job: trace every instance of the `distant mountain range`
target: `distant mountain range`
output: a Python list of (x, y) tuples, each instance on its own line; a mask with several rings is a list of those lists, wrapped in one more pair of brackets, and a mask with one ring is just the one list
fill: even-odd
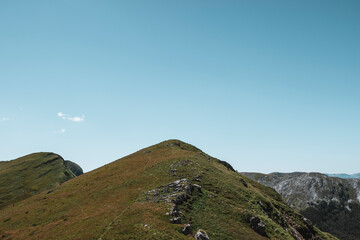
[[(176, 140), (169, 140), (144, 149), (92, 171), (75, 178), (74, 172), (78, 171), (76, 164), (66, 164), (60, 156), (52, 154), (39, 154), (11, 161), (14, 167), (11, 173), (2, 169), (5, 165), (0, 163), (0, 179), (8, 181), (0, 189), (0, 193), (4, 190), (8, 193), (13, 190), (19, 193), (32, 189), (27, 195), (0, 208), (0, 239), (95, 239), (99, 240), (112, 239), (177, 239), (218, 240), (231, 239), (264, 240), (274, 239), (283, 240), (336, 240), (337, 238), (314, 227), (311, 222), (285, 204), (279, 194), (273, 189), (258, 183), (234, 171), (230, 164), (212, 157), (192, 145)], [(36, 187), (39, 183), (45, 183), (42, 188)], [(74, 169), (73, 173), (67, 165)]]
[(360, 173), (352, 174), (348, 175), (350, 174), (329, 174), (327, 173), (325, 174), (331, 177), (336, 177), (346, 179), (350, 179), (355, 178), (353, 179), (357, 178), (356, 179), (360, 178)]
[(319, 173), (313, 173), (296, 172), (292, 173), (273, 173), (269, 174), (253, 173), (242, 173), (243, 175), (270, 187), (274, 188), (284, 199), (286, 203), (298, 211), (307, 218), (311, 220), (317, 227), (334, 235), (343, 240), (359, 240), (360, 236), (360, 179), (344, 179), (336, 177), (332, 177)]

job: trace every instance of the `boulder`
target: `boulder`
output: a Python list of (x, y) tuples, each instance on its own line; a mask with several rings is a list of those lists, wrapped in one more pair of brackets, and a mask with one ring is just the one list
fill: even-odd
[(195, 235), (195, 239), (198, 240), (209, 240), (209, 238), (207, 234), (204, 230), (200, 229), (199, 229)]
[(193, 233), (193, 232), (192, 228), (190, 224), (186, 224), (183, 229), (182, 232), (184, 235), (188, 235)]
[(251, 228), (255, 230), (255, 232), (256, 232), (263, 236), (266, 236), (265, 228), (265, 224), (261, 221), (261, 219), (256, 216), (257, 217), (251, 217), (250, 220), (250, 224)]
[(181, 224), (181, 218), (179, 217), (175, 217), (171, 219), (170, 218), (170, 222), (174, 224)]
[(194, 180), (198, 182), (202, 182), (201, 181), (202, 176), (199, 174), (196, 175)]

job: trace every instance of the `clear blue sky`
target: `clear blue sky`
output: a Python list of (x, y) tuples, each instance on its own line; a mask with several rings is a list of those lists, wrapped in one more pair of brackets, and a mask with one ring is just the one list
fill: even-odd
[(135, 1), (26, 1), (2, 0), (0, 4), (0, 160), (10, 160), (36, 151), (52, 151), (80, 164), (87, 172), (140, 149), (167, 139), (177, 138), (195, 145), (211, 155), (231, 163), (237, 171), (280, 172), (300, 171), (341, 172), (349, 173), (360, 172), (360, 0), (263, 1), (259, 0), (235, 1), (192, 0), (186, 1)]

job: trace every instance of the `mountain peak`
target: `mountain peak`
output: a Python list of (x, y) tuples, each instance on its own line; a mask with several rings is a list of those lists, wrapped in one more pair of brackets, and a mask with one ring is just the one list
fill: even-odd
[(194, 146), (190, 144), (177, 139), (169, 139), (154, 145), (149, 148), (153, 148), (172, 148), (176, 148), (189, 151), (202, 152), (201, 150)]

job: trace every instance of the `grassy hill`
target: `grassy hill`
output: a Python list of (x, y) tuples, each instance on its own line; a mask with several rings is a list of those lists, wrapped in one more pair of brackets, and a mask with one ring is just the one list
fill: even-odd
[[(232, 170), (230, 165), (209, 156), (193, 146), (177, 140), (169, 140), (142, 150), (66, 182), (54, 188), (52, 192), (43, 192), (0, 210), (0, 238), (7, 239), (186, 239), (193, 238), (198, 229), (203, 229), (211, 239), (245, 239), (250, 240), (273, 239), (337, 239), (312, 226), (310, 222), (287, 206), (274, 190), (249, 179)], [(182, 233), (185, 224), (191, 224), (194, 233)]]
[(65, 164), (64, 160), (58, 154), (42, 152), (32, 154), (10, 161), (0, 161), (0, 209), (6, 206), (22, 200), (39, 193), (47, 189), (49, 189), (70, 179), (76, 177)]

